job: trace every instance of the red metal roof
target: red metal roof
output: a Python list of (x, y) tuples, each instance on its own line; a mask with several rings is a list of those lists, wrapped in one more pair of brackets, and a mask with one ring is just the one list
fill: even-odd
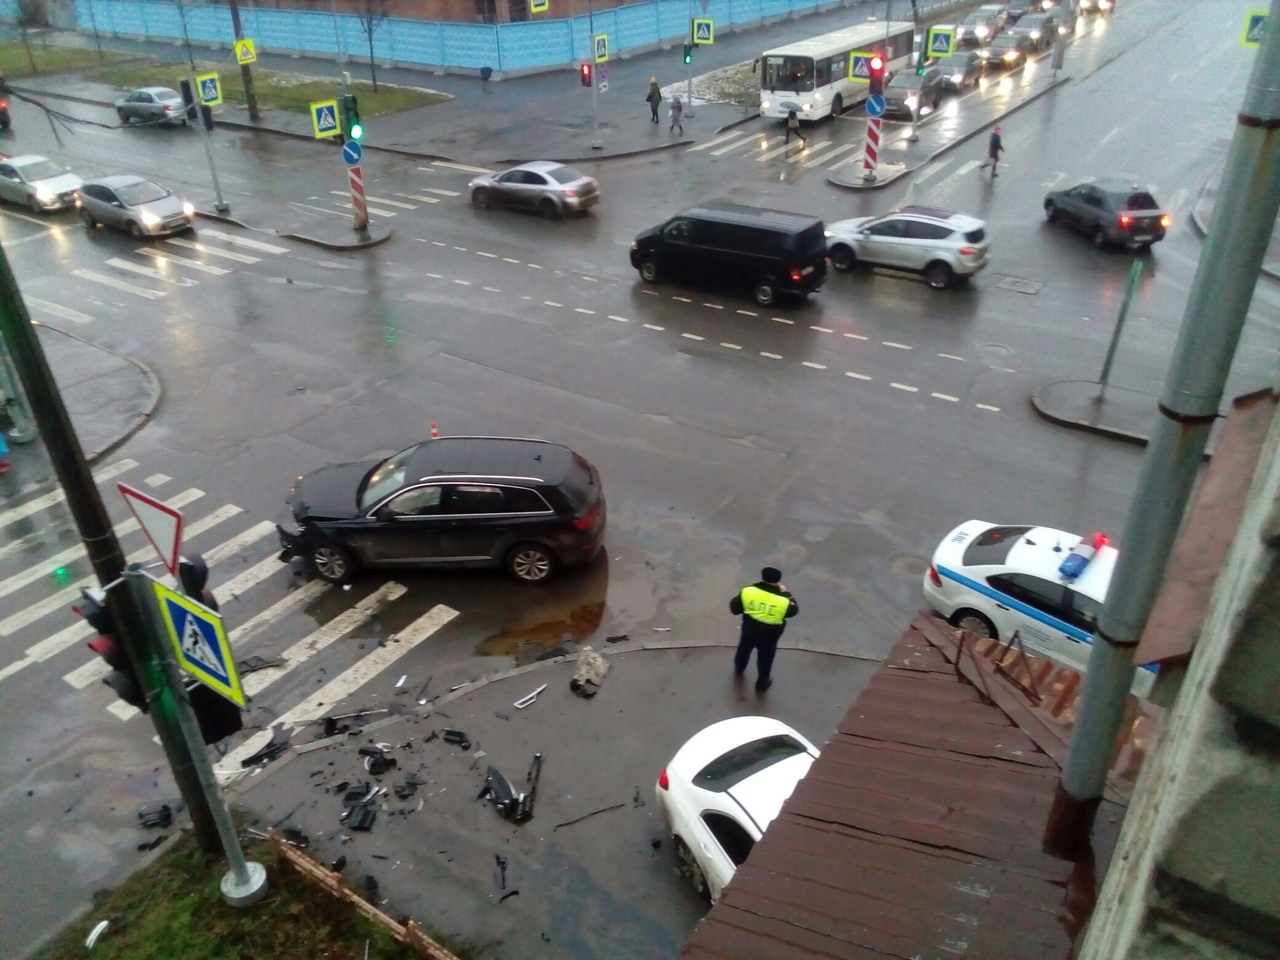
[[(1063, 743), (990, 672), (986, 659), (963, 656), (966, 675), (981, 661), (980, 688), (956, 671), (956, 649), (933, 621), (920, 615), (902, 637), (875, 678), (845, 716), (809, 772), (680, 955), (682, 960), (771, 960), (893, 958), (979, 958), (983, 960), (1067, 958), (1080, 918), (1069, 916), (1067, 901), (1074, 865), (1042, 854), (1039, 844), (1060, 771), (1045, 746), (1057, 755)], [(1109, 842), (1114, 835), (1114, 805), (1107, 803), (1100, 818)], [(1091, 907), (1092, 863), (1075, 876), (1086, 880), (1086, 904)]]

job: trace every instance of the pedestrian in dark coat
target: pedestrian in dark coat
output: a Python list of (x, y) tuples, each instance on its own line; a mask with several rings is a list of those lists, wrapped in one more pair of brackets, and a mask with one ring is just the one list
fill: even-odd
[(998, 176), (996, 169), (1000, 155), (1004, 150), (1001, 137), (1001, 126), (997, 125), (990, 136), (988, 150), (988, 156), (979, 167), (979, 171), (989, 166), (992, 168), (992, 178)]
[(651, 77), (649, 89), (646, 99), (650, 106), (651, 110), (651, 122), (655, 124), (659, 124), (659, 109), (662, 102), (663, 98), (655, 77)]
[(796, 110), (790, 109), (785, 121), (786, 127), (786, 134), (784, 140), (784, 146), (789, 142), (790, 136), (794, 133), (800, 141), (803, 146), (807, 147), (807, 141), (800, 132), (800, 125), (798, 116)]
[(738, 678), (744, 674), (753, 651), (757, 652), (757, 679), (755, 690), (762, 692), (772, 686), (771, 671), (778, 643), (785, 629), (785, 620), (798, 614), (798, 604), (781, 582), (781, 571), (774, 567), (765, 567), (761, 572), (761, 581), (744, 587), (730, 600), (730, 612), (742, 618), (740, 640), (734, 659), (734, 673)]

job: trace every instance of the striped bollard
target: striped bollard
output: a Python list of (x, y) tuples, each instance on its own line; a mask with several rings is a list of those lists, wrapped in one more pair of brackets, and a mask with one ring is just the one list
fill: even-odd
[(349, 167), (349, 184), (351, 195), (351, 202), (353, 213), (353, 226), (356, 231), (367, 231), (369, 221), (367, 203), (366, 203), (361, 170), (359, 165)]
[(880, 117), (869, 117), (867, 123), (867, 136), (864, 154), (864, 174), (863, 179), (873, 183), (876, 179), (876, 170), (882, 121)]

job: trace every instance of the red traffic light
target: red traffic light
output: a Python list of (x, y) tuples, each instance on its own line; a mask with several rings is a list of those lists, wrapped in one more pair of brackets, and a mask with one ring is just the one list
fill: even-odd
[(873, 55), (869, 61), (870, 70), (877, 71), (883, 70), (884, 66), (884, 59), (878, 55)]
[(583, 62), (580, 66), (580, 72), (581, 84), (586, 87), (592, 86), (592, 64)]

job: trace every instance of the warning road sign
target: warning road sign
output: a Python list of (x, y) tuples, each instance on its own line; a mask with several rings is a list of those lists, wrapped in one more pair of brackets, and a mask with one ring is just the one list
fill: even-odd
[(848, 79), (852, 82), (865, 83), (870, 83), (870, 59), (874, 54), (868, 51), (863, 52), (855, 52), (850, 54)]
[(245, 698), (236, 669), (233, 654), (219, 614), (153, 580), (152, 584), (167, 632), (180, 666), (199, 681), (241, 707), (245, 706)]
[(313, 125), (314, 138), (323, 138), (337, 136), (342, 133), (338, 118), (338, 104), (336, 99), (310, 103), (310, 113)]
[(1268, 10), (1252, 10), (1247, 12), (1240, 42), (1242, 47), (1256, 47), (1260, 45), (1267, 17)]
[(701, 45), (710, 45), (714, 43), (714, 22), (712, 19), (694, 18), (692, 22), (693, 25), (692, 36), (694, 44)]
[(254, 42), (252, 39), (245, 38), (235, 41), (235, 53), (237, 62), (241, 65), (247, 65), (256, 62), (256, 52)]
[(546, 12), (549, 7), (549, 0), (529, 0), (529, 5), (531, 13), (539, 13)]
[(118, 489), (148, 539), (171, 575), (176, 575), (181, 543), (182, 515), (178, 510), (124, 483), (118, 483)]
[(211, 73), (195, 77), (200, 105), (211, 107), (219, 105), (224, 101), (221, 92), (219, 74)]
[(597, 64), (607, 62), (609, 58), (608, 45), (608, 38), (607, 34), (603, 34), (594, 36), (594, 59)]
[(931, 27), (926, 48), (930, 57), (950, 57), (955, 49), (955, 30), (951, 28)]

